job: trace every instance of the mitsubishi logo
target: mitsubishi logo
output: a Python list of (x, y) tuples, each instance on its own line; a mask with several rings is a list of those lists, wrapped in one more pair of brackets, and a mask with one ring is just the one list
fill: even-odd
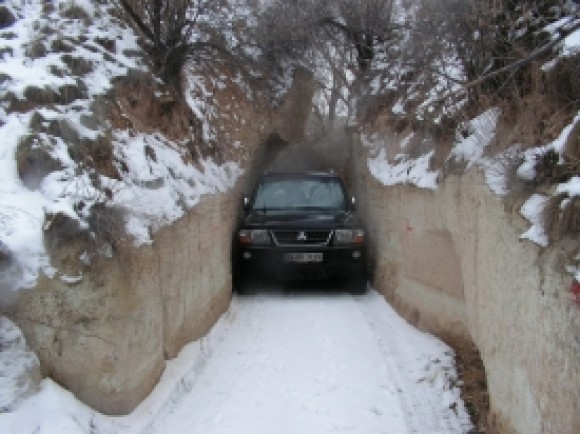
[(308, 238), (307, 237), (306, 233), (304, 231), (300, 231), (297, 236), (297, 241), (307, 241)]

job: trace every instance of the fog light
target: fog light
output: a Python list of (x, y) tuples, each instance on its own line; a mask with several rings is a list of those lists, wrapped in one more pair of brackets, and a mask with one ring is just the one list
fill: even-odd
[(248, 260), (249, 258), (250, 260), (252, 256), (251, 252), (247, 251), (244, 251), (242, 255), (244, 259)]
[(352, 253), (352, 257), (355, 259), (359, 259), (361, 256), (361, 252), (359, 251), (355, 251)]

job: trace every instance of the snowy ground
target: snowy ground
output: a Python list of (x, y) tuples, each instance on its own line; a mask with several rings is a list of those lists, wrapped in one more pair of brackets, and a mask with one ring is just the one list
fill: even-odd
[(234, 298), (231, 307), (207, 338), (186, 347), (175, 360), (169, 362), (165, 373), (153, 393), (130, 416), (108, 417), (94, 412), (49, 380), (45, 380), (39, 393), (27, 399), (13, 412), (0, 414), (0, 432), (37, 433), (215, 433), (245, 434), (324, 433), (466, 433), (471, 426), (457, 387), (452, 350), (440, 341), (411, 327), (392, 310), (382, 297), (373, 291), (364, 296), (354, 297), (346, 294), (316, 292), (278, 293), (269, 291), (242, 298)]

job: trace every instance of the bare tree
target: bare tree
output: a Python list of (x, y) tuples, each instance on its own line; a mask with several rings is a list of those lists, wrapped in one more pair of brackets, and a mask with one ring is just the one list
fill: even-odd
[(393, 18), (394, 0), (341, 0), (335, 4), (336, 11), (334, 16), (330, 15), (322, 20), (322, 24), (329, 24), (341, 30), (354, 45), (357, 52), (358, 63), (361, 69), (367, 69), (375, 54), (375, 45), (396, 39), (396, 30), (400, 27)]
[(115, 4), (128, 16), (130, 20), (146, 39), (148, 50), (158, 71), (166, 78), (174, 80), (178, 77), (181, 70), (188, 57), (200, 42), (194, 36), (201, 22), (213, 14), (219, 13), (223, 1), (219, 0), (114, 0)]
[(272, 59), (279, 58), (297, 58), (302, 56), (304, 52), (313, 47), (316, 40), (322, 36), (317, 22), (328, 13), (328, 1), (313, 2), (309, 0), (301, 0), (283, 1), (279, 0), (273, 2), (264, 8), (258, 16), (258, 22), (255, 32), (255, 38), (265, 55)]
[(339, 0), (335, 1), (323, 0), (318, 1), (302, 0), (287, 1), (279, 0), (270, 4), (260, 15), (257, 31), (257, 39), (268, 56), (299, 56), (305, 51), (321, 45), (326, 41), (336, 37), (337, 33), (351, 44), (356, 51), (359, 67), (363, 70), (367, 68), (374, 57), (376, 44), (393, 39), (398, 27), (395, 23), (393, 17), (394, 0)]
[[(509, 90), (520, 94), (525, 93), (529, 74), (528, 68), (533, 61), (548, 57), (563, 38), (580, 27), (577, 5), (563, 0), (543, 0), (527, 1), (505, 0), (422, 0), (422, 19), (417, 23), (415, 37), (420, 40), (422, 49), (434, 44), (428, 41), (442, 41), (452, 47), (461, 63), (465, 79), (464, 88), (472, 99), (477, 99), (480, 94), (490, 94), (500, 90), (504, 93)], [(552, 35), (542, 30), (549, 24), (555, 25)]]

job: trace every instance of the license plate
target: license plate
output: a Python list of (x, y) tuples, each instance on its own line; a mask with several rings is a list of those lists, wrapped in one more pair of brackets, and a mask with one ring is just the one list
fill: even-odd
[(319, 263), (323, 261), (323, 253), (286, 253), (284, 257), (285, 262), (300, 263)]

